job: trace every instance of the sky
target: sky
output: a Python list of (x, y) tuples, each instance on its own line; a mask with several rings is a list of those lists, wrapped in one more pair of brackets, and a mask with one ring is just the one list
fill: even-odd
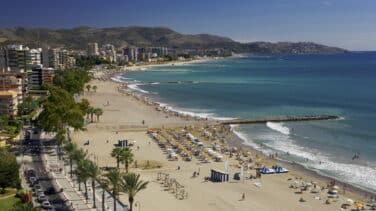
[(351, 50), (376, 50), (376, 0), (243, 0), (98, 0), (65, 0), (61, 1), (51, 0), (2, 0), (0, 14), (0, 28), (21, 26), (28, 27), (68, 28), (80, 26), (104, 27), (125, 26), (160, 26), (167, 27), (185, 34), (192, 34), (205, 33), (225, 36), (241, 42), (262, 41), (311, 41), (333, 46), (342, 47)]

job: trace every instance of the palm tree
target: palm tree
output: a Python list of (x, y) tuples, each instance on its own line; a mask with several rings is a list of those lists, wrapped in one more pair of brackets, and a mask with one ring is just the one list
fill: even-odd
[(105, 178), (101, 178), (99, 181), (99, 184), (102, 190), (102, 211), (103, 211), (107, 210), (105, 208), (105, 193), (108, 188), (109, 188), (109, 184), (107, 180)]
[(133, 207), (134, 198), (138, 192), (144, 189), (146, 189), (147, 185), (150, 182), (140, 180), (140, 175), (138, 174), (133, 173), (129, 173), (122, 176), (122, 178), (121, 182), (122, 182), (121, 186), (124, 191), (124, 192), (128, 194), (128, 198), (130, 206), (130, 211), (132, 211)]
[(111, 156), (115, 158), (117, 163), (117, 168), (119, 168), (119, 166), (121, 159), (122, 152), (122, 148), (119, 148), (117, 147), (113, 149), (111, 153)]
[(87, 171), (88, 174), (91, 179), (91, 183), (93, 192), (93, 208), (96, 208), (95, 188), (95, 181), (100, 178), (99, 177), (101, 173), (100, 169), (99, 168), (94, 162), (90, 161), (88, 166)]
[(97, 89), (97, 86), (95, 85), (91, 88), (94, 90), (95, 93)]
[(90, 92), (91, 86), (92, 85), (88, 84), (86, 86), (87, 91)]
[(95, 109), (94, 110), (94, 114), (96, 115), (97, 119), (98, 123), (99, 121), (99, 117), (103, 114), (103, 110), (101, 108), (97, 108)]
[(90, 120), (92, 124), (93, 121), (93, 116), (95, 112), (95, 108), (91, 107), (90, 106), (87, 110), (86, 114), (89, 116), (90, 114)]
[[(78, 168), (78, 166), (79, 162), (85, 159), (85, 158), (87, 154), (87, 153), (82, 150), (84, 149), (77, 149), (73, 151), (72, 155), (72, 159), (76, 164)], [(82, 181), (83, 183), (83, 181), (79, 179), (82, 179), (82, 177), (78, 177), (80, 175), (77, 175), (77, 177), (79, 186), (79, 190), (81, 190), (81, 186), (80, 185)], [(76, 172), (77, 174), (77, 171)]]
[(73, 164), (74, 153), (77, 149), (77, 145), (71, 142), (68, 142), (64, 147), (64, 149), (67, 153), (69, 158), (70, 166), (70, 175), (72, 179), (73, 176), (73, 168), (72, 170)]
[(127, 174), (128, 173), (129, 163), (130, 165), (133, 161), (133, 158), (134, 156), (130, 148), (128, 147), (124, 147), (126, 148), (122, 148), (122, 151), (120, 155), (120, 161), (125, 164), (125, 168)]
[(122, 175), (118, 169), (115, 169), (111, 170), (105, 175), (109, 185), (111, 186), (110, 189), (112, 192), (114, 203), (114, 209), (112, 210), (116, 211), (116, 204), (117, 196), (119, 195), (121, 188), (121, 183)]
[(76, 173), (78, 181), (84, 183), (85, 191), (85, 199), (88, 200), (87, 185), (87, 181), (90, 176), (89, 174), (89, 170), (91, 161), (84, 159), (83, 159), (79, 161), (76, 169)]

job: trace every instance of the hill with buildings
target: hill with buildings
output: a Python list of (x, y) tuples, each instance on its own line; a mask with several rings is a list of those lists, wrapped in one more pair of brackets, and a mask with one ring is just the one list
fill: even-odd
[(200, 49), (221, 48), (233, 51), (239, 53), (274, 54), (291, 53), (342, 53), (347, 51), (340, 48), (330, 47), (314, 43), (306, 42), (301, 42), (297, 43), (287, 42), (274, 43), (266, 42), (239, 43), (229, 38), (207, 34), (189, 35), (176, 32), (168, 28), (160, 27), (141, 27), (135, 26), (133, 27), (121, 27), (105, 28), (81, 27), (70, 29), (25, 28), (21, 27), (14, 28), (0, 29), (0, 45), (20, 43), (33, 47), (40, 47), (43, 43), (53, 47), (65, 47), (69, 49), (87, 49), (87, 43), (96, 42), (101, 45), (110, 43), (119, 49), (126, 46), (140, 46), (144, 47), (157, 46), (163, 46), (176, 49)]

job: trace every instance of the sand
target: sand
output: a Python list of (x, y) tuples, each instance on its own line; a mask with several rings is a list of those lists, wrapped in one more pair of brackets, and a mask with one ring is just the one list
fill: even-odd
[[(302, 194), (296, 194), (294, 189), (288, 187), (295, 180), (294, 175), (302, 175), (295, 172), (285, 174), (263, 175), (261, 179), (240, 181), (232, 179), (233, 174), (241, 171), (233, 165), (238, 163), (234, 158), (229, 159), (229, 165), (230, 181), (223, 183), (204, 182), (204, 177), (210, 176), (210, 169), (224, 169), (224, 162), (201, 163), (195, 158), (189, 162), (180, 160), (176, 161), (169, 161), (166, 156), (155, 141), (151, 139), (147, 133), (147, 128), (170, 128), (183, 127), (187, 125), (201, 125), (214, 122), (193, 119), (187, 120), (183, 118), (171, 115), (162, 111), (157, 111), (155, 105), (149, 105), (128, 95), (118, 92), (118, 84), (110, 81), (103, 81), (93, 80), (90, 84), (98, 87), (96, 92), (85, 93), (83, 97), (88, 99), (93, 106), (102, 108), (104, 113), (99, 122), (90, 123), (85, 131), (73, 132), (72, 139), (81, 147), (88, 150), (89, 158), (98, 162), (99, 166), (116, 166), (115, 160), (109, 156), (117, 141), (126, 139), (135, 144), (132, 148), (138, 164), (147, 161), (160, 163), (163, 167), (155, 169), (147, 169), (135, 168), (133, 163), (130, 170), (141, 174), (143, 180), (150, 181), (147, 189), (140, 192), (134, 200), (142, 207), (136, 207), (135, 210), (152, 210), (156, 211), (177, 210), (187, 211), (192, 210), (339, 210), (341, 205), (347, 198), (341, 196), (339, 201), (329, 205), (325, 204), (326, 195), (325, 191), (317, 194), (306, 192)], [(187, 199), (178, 199), (157, 180), (158, 172), (167, 173), (182, 185), (188, 193)], [(200, 171), (200, 176), (192, 178), (193, 171)], [(127, 195), (121, 195), (121, 200), (127, 204)], [(86, 140), (90, 140), (90, 146), (83, 145)], [(298, 202), (302, 196), (307, 202)], [(246, 200), (241, 200), (243, 192)], [(255, 174), (255, 170), (250, 170), (251, 174)], [(321, 200), (314, 199), (321, 196)], [(294, 179), (288, 181), (289, 177)], [(144, 119), (145, 124), (141, 123)], [(176, 169), (180, 166), (180, 170)]]

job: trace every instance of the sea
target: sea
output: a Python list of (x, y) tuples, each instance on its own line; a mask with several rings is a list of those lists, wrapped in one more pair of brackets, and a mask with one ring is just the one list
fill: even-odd
[(131, 84), (130, 89), (178, 112), (203, 117), (221, 119), (316, 115), (338, 115), (341, 119), (334, 120), (299, 122), (293, 122), (240, 125), (232, 125), (233, 130), (245, 143), (267, 154), (278, 153), (280, 158), (289, 161), (297, 162), (314, 171), (371, 191), (376, 193), (376, 52), (350, 52), (352, 53), (325, 55), (278, 55), (266, 56), (244, 55), (240, 56), (184, 65), (149, 67), (146, 71), (127, 73), (116, 76), (114, 80), (124, 81)]

